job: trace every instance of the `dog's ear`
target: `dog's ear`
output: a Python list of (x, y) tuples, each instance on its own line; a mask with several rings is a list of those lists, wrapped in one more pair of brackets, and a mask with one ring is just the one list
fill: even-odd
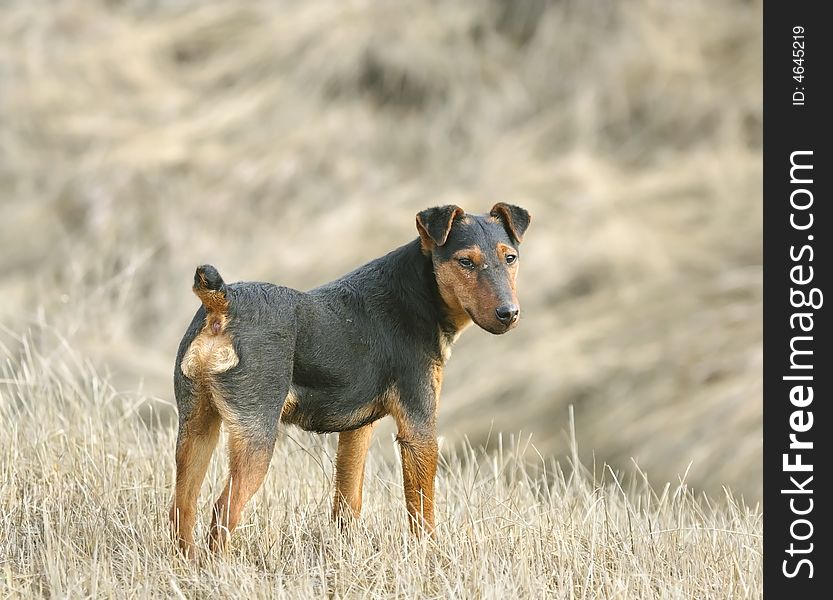
[(454, 219), (462, 216), (466, 213), (461, 208), (455, 205), (446, 205), (426, 209), (420, 212), (416, 216), (416, 225), (421, 241), (422, 248), (426, 251), (430, 251), (436, 246), (441, 246), (445, 244), (452, 226)]
[(531, 216), (528, 211), (520, 207), (504, 203), (497, 203), (492, 208), (489, 214), (502, 222), (508, 234), (513, 238), (516, 243), (520, 243), (531, 221)]

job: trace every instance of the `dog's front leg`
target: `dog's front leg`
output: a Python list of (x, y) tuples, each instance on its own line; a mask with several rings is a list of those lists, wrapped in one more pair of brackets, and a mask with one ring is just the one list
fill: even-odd
[(419, 377), (411, 386), (407, 380), (402, 384), (397, 395), (392, 397), (387, 409), (396, 421), (398, 430), (397, 440), (399, 444), (403, 474), (404, 492), (411, 531), (419, 536), (423, 531), (433, 535), (435, 526), (434, 511), (434, 489), (438, 458), (438, 446), (436, 434), (436, 415), (442, 383), (443, 371), (441, 362), (433, 362), (424, 369), (430, 375), (425, 378)]
[(419, 535), (424, 531), (433, 535), (435, 522), (434, 517), (434, 484), (438, 458), (438, 447), (435, 430), (431, 427), (416, 432), (412, 431), (405, 434), (400, 430), (398, 438), (402, 462), (404, 489), (407, 510), (409, 514), (411, 531)]

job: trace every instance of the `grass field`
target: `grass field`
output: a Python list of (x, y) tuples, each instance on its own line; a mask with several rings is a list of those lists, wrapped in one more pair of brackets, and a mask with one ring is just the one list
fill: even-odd
[[(0, 597), (98, 598), (192, 597), (506, 598), (752, 598), (761, 596), (761, 512), (736, 501), (728, 493), (710, 502), (696, 497), (683, 481), (655, 491), (642, 479), (624, 483), (602, 464), (589, 472), (541, 458), (527, 441), (501, 437), (498, 451), (489, 454), (470, 448), (443, 453), (438, 478), (438, 539), (417, 541), (408, 534), (398, 465), (378, 458), (378, 446), (394, 443), (378, 437), (368, 462), (363, 520), (345, 535), (329, 521), (335, 439), (286, 430), (279, 443), (265, 485), (248, 510), (226, 558), (205, 559), (198, 569), (179, 556), (166, 534), (166, 512), (172, 490), (174, 432), (141, 411), (147, 400), (141, 395), (121, 396), (54, 332), (45, 331), (39, 339), (6, 337), (0, 428)], [(203, 517), (222, 483), (223, 453), (216, 453), (202, 497)]]
[[(303, 596), (394, 597), (743, 598), (761, 595), (762, 306), (761, 299), (761, 0), (486, 0), (476, 3), (441, 2), (254, 0), (21, 0), (4, 2), (0, 17), (0, 597)], [(439, 540), (419, 543), (408, 536), (391, 425), (377, 427), (367, 478), (365, 520), (346, 540), (328, 522), (334, 440), (284, 430), (264, 489), (258, 493), (228, 557), (195, 569), (177, 558), (165, 540), (176, 421), (171, 376), (177, 344), (198, 303), (190, 290), (195, 265), (210, 262), (229, 280), (266, 280), (303, 290), (321, 284), (416, 237), (414, 214), (427, 206), (451, 203), (482, 213), (499, 200), (519, 204), (534, 214), (521, 251), (519, 293), (523, 314), (518, 329), (498, 338), (472, 328), (461, 337), (446, 371), (439, 420), (444, 452), (438, 482)], [(218, 452), (202, 497), (205, 516), (224, 474)]]

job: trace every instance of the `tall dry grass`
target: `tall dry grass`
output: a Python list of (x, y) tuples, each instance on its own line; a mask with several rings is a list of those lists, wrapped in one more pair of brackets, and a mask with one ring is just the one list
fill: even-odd
[[(149, 399), (141, 394), (120, 395), (58, 332), (43, 328), (24, 336), (4, 334), (0, 395), (0, 598), (290, 597), (406, 598), (423, 597), (472, 598), (756, 598), (762, 593), (760, 508), (747, 508), (727, 492), (713, 502), (695, 495), (683, 480), (655, 491), (642, 479), (623, 480), (601, 463), (589, 471), (542, 458), (525, 439), (498, 437), (498, 451), (488, 454), (471, 447), (443, 452), (437, 483), (437, 540), (414, 539), (407, 530), (398, 465), (379, 458), (379, 446), (394, 442), (377, 438), (367, 466), (364, 516), (354, 528), (344, 535), (329, 520), (334, 448), (333, 439), (285, 432), (278, 444), (265, 485), (254, 499), (233, 539), (228, 557), (204, 559), (198, 568), (180, 557), (167, 537), (166, 513), (173, 483), (174, 431), (143, 410)], [(222, 483), (223, 461), (217, 452), (204, 487), (201, 505), (204, 518)]]

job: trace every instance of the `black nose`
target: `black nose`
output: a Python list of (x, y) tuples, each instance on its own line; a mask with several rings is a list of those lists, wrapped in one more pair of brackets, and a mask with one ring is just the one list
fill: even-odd
[(517, 320), (519, 312), (519, 307), (514, 304), (507, 304), (496, 309), (496, 316), (501, 323), (508, 325)]

